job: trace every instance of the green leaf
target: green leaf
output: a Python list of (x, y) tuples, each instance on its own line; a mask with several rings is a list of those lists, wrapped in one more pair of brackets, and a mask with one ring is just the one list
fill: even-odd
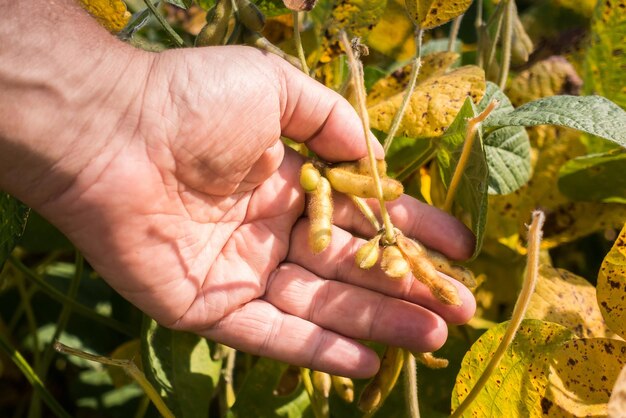
[(292, 11), (285, 7), (282, 0), (256, 0), (253, 1), (256, 5), (267, 18), (273, 17), (290, 13)]
[(16, 199), (4, 192), (0, 192), (0, 269), (1, 269), (23, 232), (28, 218), (29, 209)]
[(626, 298), (626, 223), (620, 234), (616, 240), (612, 248), (603, 260), (598, 276), (597, 285), (597, 299), (603, 316), (607, 324), (612, 331), (618, 334), (623, 338), (626, 338), (626, 305), (624, 301)]
[[(535, 320), (524, 320), (512, 344), (508, 347), (502, 360), (478, 396), (465, 412), (464, 417), (490, 417), (525, 418), (542, 416), (542, 399), (548, 383), (548, 374), (552, 353), (574, 336), (569, 330), (557, 324)], [(460, 372), (457, 377), (452, 398), (452, 408), (455, 409), (466, 396), (471, 388), (475, 385), (504, 335), (508, 322), (504, 322), (488, 330), (475, 342), (463, 360)]]
[(310, 403), (309, 398), (302, 385), (288, 396), (276, 396), (273, 392), (277, 385), (282, 374), (287, 368), (286, 364), (265, 358), (261, 358), (256, 363), (251, 371), (247, 374), (237, 395), (237, 399), (232, 409), (236, 417), (278, 417), (301, 418), (305, 410), (309, 408)]
[[(488, 190), (489, 194), (509, 194), (520, 188), (529, 180), (531, 172), (530, 155), (530, 142), (525, 128), (516, 126), (497, 129), (490, 132), (484, 137), (484, 146), (489, 169)], [(513, 111), (513, 107), (507, 96), (493, 82), (487, 82), (485, 94), (477, 106), (478, 112), (482, 112), (493, 99), (498, 100), (499, 104), (489, 117), (493, 117)]]
[(595, 201), (621, 203), (626, 203), (626, 150), (622, 148), (605, 153), (583, 156), (570, 160), (560, 168), (558, 183), (559, 190), (565, 195), (574, 200), (583, 201)]
[(587, 93), (601, 95), (614, 102), (623, 108), (626, 108), (626, 54), (624, 54), (624, 45), (626, 41), (626, 0), (605, 0), (597, 2), (591, 26), (589, 44), (585, 54), (584, 69), (584, 86)]
[(209, 345), (206, 339), (194, 334), (172, 330), (159, 326), (155, 321), (145, 318), (142, 334), (142, 363), (144, 367), (144, 372), (149, 380), (165, 399), (166, 403), (177, 418), (201, 417), (206, 418), (209, 412), (209, 403), (219, 381), (222, 360), (215, 361), (211, 358)]
[(613, 141), (626, 148), (626, 112), (609, 100), (599, 96), (579, 96), (559, 95), (544, 98), (527, 103), (511, 112), (493, 115), (484, 122), (485, 127), (495, 128), (507, 126), (522, 126), (555, 125), (572, 128)]
[[(480, 130), (478, 130), (477, 137), (473, 143), (468, 163), (463, 173), (457, 192), (453, 209), (453, 213), (467, 224), (476, 236), (476, 245), (474, 256), (481, 250), (486, 221), (487, 204), (488, 168)], [(476, 113), (471, 99), (468, 97), (450, 126), (439, 140), (439, 146), (436, 156), (440, 177), (447, 191), (459, 159), (464, 143), (468, 119), (475, 117)]]
[(193, 4), (193, 0), (164, 0), (168, 3), (181, 8), (183, 9), (187, 9), (188, 8)]

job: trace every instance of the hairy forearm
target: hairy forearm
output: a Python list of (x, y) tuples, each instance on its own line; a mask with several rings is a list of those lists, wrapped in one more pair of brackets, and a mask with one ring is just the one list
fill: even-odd
[(73, 0), (22, 0), (18, 2), (0, 0), (0, 7), (11, 12), (4, 13), (0, 20), (0, 187), (35, 206), (63, 191), (84, 168), (85, 164), (105, 146), (102, 142), (103, 132), (112, 134), (121, 124), (121, 109), (128, 108), (133, 97), (137, 95), (142, 87), (131, 84), (123, 77), (129, 66), (141, 62), (144, 54), (118, 41), (103, 29)]

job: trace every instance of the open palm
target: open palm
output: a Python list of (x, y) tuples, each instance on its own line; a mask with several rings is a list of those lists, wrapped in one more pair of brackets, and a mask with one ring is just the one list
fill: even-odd
[[(146, 88), (125, 112), (115, 132), (106, 134), (101, 148), (62, 195), (39, 208), (82, 250), (95, 269), (123, 296), (167, 327), (189, 330), (243, 350), (334, 373), (359, 377), (373, 375), (379, 363), (375, 353), (355, 339), (373, 340), (421, 351), (435, 350), (446, 340), (446, 322), (464, 322), (473, 314), (474, 302), (470, 293), (458, 284), (464, 304), (460, 307), (442, 306), (421, 284), (410, 277), (394, 281), (385, 277), (377, 267), (367, 272), (354, 268), (354, 251), (372, 231), (346, 199), (337, 196), (333, 243), (321, 255), (313, 256), (306, 245), (307, 221), (302, 215), (306, 199), (297, 182), (302, 157), (281, 145), (281, 134), (301, 142), (329, 161), (353, 160), (366, 155), (359, 119), (346, 101), (278, 59), (252, 49), (227, 47), (169, 52), (154, 56)], [(395, 224), (407, 233), (457, 259), (471, 252), (472, 237), (464, 227), (445, 214), (405, 196), (390, 205)]]

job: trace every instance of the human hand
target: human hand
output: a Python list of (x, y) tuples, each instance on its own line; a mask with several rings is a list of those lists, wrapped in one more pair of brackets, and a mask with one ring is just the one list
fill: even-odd
[[(474, 302), (469, 291), (457, 283), (463, 303), (462, 307), (443, 306), (416, 280), (392, 281), (378, 270), (363, 271), (354, 267), (354, 251), (372, 231), (348, 200), (337, 196), (333, 242), (325, 252), (313, 257), (306, 244), (307, 219), (301, 218), (305, 197), (297, 182), (302, 157), (284, 148), (278, 137), (282, 134), (304, 143), (328, 161), (354, 160), (366, 155), (360, 122), (348, 103), (279, 59), (245, 47), (171, 51), (133, 58), (124, 72), (124, 82), (105, 100), (106, 129), (90, 129), (88, 138), (73, 138), (72, 153), (54, 164), (57, 172), (73, 174), (63, 187), (49, 188), (59, 192), (34, 201), (34, 207), (59, 227), (75, 243), (96, 270), (123, 296), (165, 326), (192, 331), (242, 350), (341, 375), (360, 377), (372, 375), (379, 365), (375, 353), (354, 339), (367, 339), (425, 352), (438, 348), (446, 340), (446, 322), (462, 323), (473, 314)], [(389, 205), (395, 224), (407, 234), (456, 259), (469, 256), (473, 243), (471, 235), (457, 220), (405, 196)], [(123, 86), (143, 86), (125, 93)]]

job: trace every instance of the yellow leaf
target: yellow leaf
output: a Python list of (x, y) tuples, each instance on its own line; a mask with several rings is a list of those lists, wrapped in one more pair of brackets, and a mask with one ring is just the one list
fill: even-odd
[(330, 62), (335, 57), (342, 53), (342, 47), (338, 40), (338, 35), (341, 30), (345, 30), (349, 37), (364, 38), (378, 21), (382, 15), (386, 6), (387, 0), (338, 0), (332, 10), (328, 26), (324, 31), (324, 37), (319, 52), (319, 62), (324, 63)]
[(83, 7), (104, 27), (111, 32), (116, 33), (122, 30), (128, 22), (131, 16), (126, 7), (126, 4), (121, 0), (80, 0)]
[(614, 335), (607, 327), (603, 318), (596, 300), (596, 289), (588, 281), (565, 270), (556, 268), (546, 265), (541, 265), (539, 272), (539, 278), (526, 313), (526, 318), (539, 319), (560, 324), (571, 330), (579, 337), (613, 337)]
[(595, 6), (598, 1), (596, 0), (554, 0), (555, 4), (561, 7), (569, 9), (583, 16), (587, 17), (591, 17)]
[(561, 94), (571, 94), (575, 95), (581, 92), (582, 81), (571, 64), (564, 58), (560, 56), (554, 56), (539, 62), (528, 69), (522, 72), (516, 77), (512, 81), (507, 93), (508, 96), (515, 107), (536, 99)]
[(549, 385), (544, 397), (541, 401), (543, 415), (549, 417), (605, 417), (607, 413), (607, 405), (612, 388), (622, 367), (626, 364), (626, 342), (619, 340), (600, 338), (590, 338), (588, 339), (577, 339), (567, 342), (554, 352), (550, 366)]
[(416, 25), (423, 29), (430, 29), (441, 25), (457, 17), (465, 12), (471, 4), (473, 0), (405, 0), (408, 13), (414, 21)]
[(609, 252), (604, 259), (598, 275), (597, 292), (597, 299), (604, 318), (611, 330), (620, 335), (621, 337), (626, 338), (626, 224)]
[[(571, 331), (557, 324), (535, 320), (524, 320), (512, 344), (508, 347), (504, 356), (482, 390), (463, 415), (463, 417), (480, 417), (537, 418), (542, 416), (541, 400), (548, 382), (549, 361), (553, 352), (572, 337)], [(455, 409), (465, 397), (478, 380), (503, 337), (508, 321), (486, 331), (473, 345), (463, 360), (453, 391), (452, 408)]]
[[(397, 134), (398, 136), (419, 137), (433, 137), (441, 135), (451, 123), (462, 106), (467, 96), (471, 97), (475, 103), (479, 102), (485, 92), (485, 81), (483, 69), (473, 66), (464, 66), (449, 73), (429, 78), (417, 86), (410, 100), (404, 117)], [(403, 93), (398, 93), (368, 108), (372, 128), (387, 132), (390, 127), (392, 119), (399, 108), (403, 98)]]
[(371, 48), (391, 58), (397, 62), (402, 62), (411, 59), (415, 53), (414, 25), (407, 15), (403, 2), (401, 3), (397, 0), (390, 0), (382, 16), (376, 25), (367, 36), (367, 45)]
[(621, 371), (613, 388), (611, 396), (608, 405), (608, 418), (618, 418), (626, 416), (626, 366), (624, 366)]
[[(412, 66), (409, 64), (395, 71), (389, 75), (377, 81), (372, 87), (367, 98), (367, 105), (372, 106), (399, 93), (403, 92), (408, 84)], [(460, 58), (459, 54), (452, 52), (437, 52), (426, 55), (422, 59), (422, 63), (417, 81), (418, 85), (428, 78), (443, 74)]]

